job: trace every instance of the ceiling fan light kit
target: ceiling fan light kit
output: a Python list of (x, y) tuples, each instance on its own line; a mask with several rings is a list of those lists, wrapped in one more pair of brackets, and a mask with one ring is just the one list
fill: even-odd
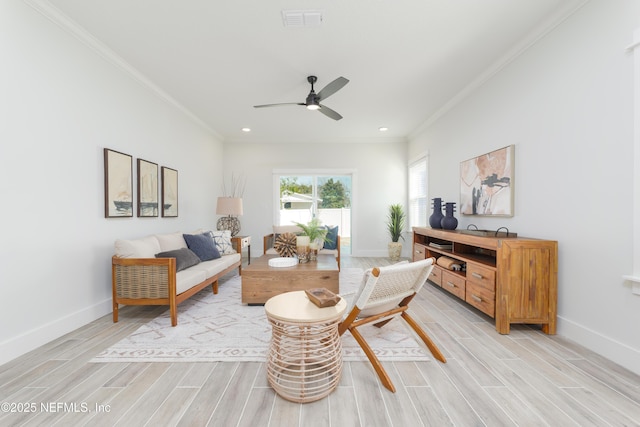
[(273, 104), (255, 105), (254, 108), (258, 108), (288, 105), (300, 105), (305, 107), (310, 110), (317, 110), (326, 116), (335, 120), (339, 120), (343, 118), (339, 113), (319, 103), (335, 93), (347, 84), (349, 80), (343, 77), (339, 77), (331, 82), (316, 94), (314, 89), (314, 85), (317, 80), (317, 76), (308, 76), (307, 80), (311, 85), (311, 89), (304, 103), (283, 103)]

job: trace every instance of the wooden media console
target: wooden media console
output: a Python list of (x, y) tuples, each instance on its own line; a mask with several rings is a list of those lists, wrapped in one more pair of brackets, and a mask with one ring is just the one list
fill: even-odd
[[(413, 232), (413, 261), (430, 257), (443, 258), (434, 268), (429, 281), (455, 295), (494, 319), (496, 330), (502, 334), (509, 334), (511, 324), (541, 324), (543, 333), (556, 334), (557, 300), (557, 241), (518, 237), (501, 232), (462, 230), (455, 231), (414, 227)], [(453, 264), (453, 269), (441, 265)]]

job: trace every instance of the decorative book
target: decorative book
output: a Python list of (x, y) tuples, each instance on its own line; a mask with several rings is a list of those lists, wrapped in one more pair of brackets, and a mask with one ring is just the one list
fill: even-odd
[(430, 245), (428, 246), (433, 247), (439, 249), (443, 249), (450, 250), (454, 247), (453, 246), (452, 244), (443, 244), (432, 242), (428, 244)]

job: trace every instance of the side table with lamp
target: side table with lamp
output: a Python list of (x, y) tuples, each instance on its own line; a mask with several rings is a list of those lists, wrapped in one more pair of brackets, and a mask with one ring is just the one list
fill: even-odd
[(235, 250), (242, 255), (242, 250), (247, 247), (248, 255), (248, 264), (251, 264), (251, 257), (250, 252), (251, 240), (251, 236), (238, 236), (240, 229), (240, 222), (237, 216), (243, 215), (243, 207), (242, 198), (238, 197), (218, 197), (217, 201), (216, 214), (219, 215), (225, 215), (218, 219), (217, 226), (217, 230), (227, 230), (231, 232), (231, 240)]
[(242, 255), (242, 250), (246, 248), (248, 255), (248, 265), (252, 264), (251, 263), (251, 249), (250, 251), (251, 243), (251, 236), (233, 236), (231, 240), (235, 250)]
[(232, 238), (240, 232), (240, 222), (237, 217), (243, 214), (243, 207), (242, 198), (236, 197), (218, 197), (217, 201), (216, 212), (217, 215), (223, 215), (217, 222), (217, 230), (230, 230)]

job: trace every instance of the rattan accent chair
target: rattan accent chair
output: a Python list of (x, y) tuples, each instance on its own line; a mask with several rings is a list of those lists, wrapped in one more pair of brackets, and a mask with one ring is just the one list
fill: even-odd
[(432, 270), (435, 258), (413, 262), (405, 262), (383, 267), (377, 267), (366, 271), (359, 289), (354, 297), (352, 305), (347, 316), (339, 326), (339, 335), (344, 334), (348, 329), (365, 353), (384, 386), (391, 391), (395, 393), (395, 387), (378, 359), (357, 328), (371, 323), (380, 328), (397, 316), (401, 316), (419, 336), (437, 360), (446, 363), (446, 359), (436, 345), (413, 318), (407, 313), (408, 305), (423, 286)]

